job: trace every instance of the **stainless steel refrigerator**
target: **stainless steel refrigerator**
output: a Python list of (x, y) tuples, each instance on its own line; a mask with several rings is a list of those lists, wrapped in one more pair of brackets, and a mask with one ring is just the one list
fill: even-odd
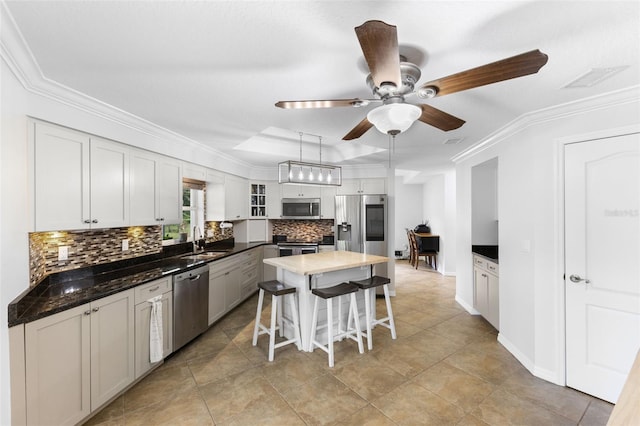
[[(336, 195), (335, 200), (335, 230), (334, 234), (336, 250), (345, 250), (383, 256), (387, 256), (388, 230), (387, 195)], [(387, 263), (376, 265), (376, 275), (387, 276)]]

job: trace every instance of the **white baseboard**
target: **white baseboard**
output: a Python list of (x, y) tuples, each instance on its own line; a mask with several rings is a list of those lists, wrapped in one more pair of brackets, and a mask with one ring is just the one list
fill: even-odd
[(498, 338), (498, 342), (502, 344), (529, 372), (536, 377), (557, 385), (562, 386), (566, 385), (563, 379), (558, 377), (557, 372), (539, 367), (535, 365), (535, 362), (518, 350), (503, 334), (499, 333)]
[(481, 314), (470, 305), (468, 304), (456, 294), (455, 299), (455, 301), (459, 304), (468, 312), (472, 315), (479, 315)]

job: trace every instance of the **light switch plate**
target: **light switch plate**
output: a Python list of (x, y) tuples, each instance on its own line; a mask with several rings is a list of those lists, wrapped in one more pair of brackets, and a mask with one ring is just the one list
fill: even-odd
[(129, 240), (127, 239), (123, 239), (122, 242), (122, 251), (126, 251), (129, 250)]

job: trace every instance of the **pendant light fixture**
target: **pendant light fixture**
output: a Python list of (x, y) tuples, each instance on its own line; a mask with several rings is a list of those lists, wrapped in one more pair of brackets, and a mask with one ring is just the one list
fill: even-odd
[(342, 180), (341, 167), (327, 164), (322, 164), (322, 136), (317, 136), (319, 139), (319, 163), (302, 162), (302, 152), (303, 132), (299, 132), (300, 155), (299, 161), (291, 160), (279, 163), (278, 166), (279, 184), (286, 184), (292, 183), (331, 186), (341, 186)]

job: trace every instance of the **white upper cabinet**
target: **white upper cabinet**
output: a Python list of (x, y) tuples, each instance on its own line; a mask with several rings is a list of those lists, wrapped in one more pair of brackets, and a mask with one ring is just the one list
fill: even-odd
[[(230, 221), (247, 219), (249, 211), (247, 200), (249, 199), (250, 187), (247, 179), (245, 179), (230, 175), (225, 175), (221, 181), (214, 175), (208, 175), (206, 198), (206, 221), (221, 221), (225, 220)], [(215, 180), (209, 181), (209, 177)]]
[(182, 222), (182, 179), (180, 163), (176, 160), (146, 151), (140, 150), (133, 150), (131, 157), (130, 181), (131, 195), (131, 225), (136, 226), (164, 224), (174, 224)]
[(47, 231), (127, 226), (129, 221), (129, 150), (127, 146), (49, 124), (37, 122), (34, 126), (34, 154), (33, 158), (35, 231)]
[(267, 217), (267, 186), (265, 182), (255, 182), (251, 181), (250, 184), (250, 203), (249, 207), (250, 209), (249, 214), (250, 218), (263, 218)]
[(179, 162), (173, 158), (161, 156), (158, 165), (158, 177), (157, 181), (158, 185), (157, 209), (159, 218), (162, 224), (178, 224), (182, 223), (182, 171)]
[(90, 166), (91, 184), (91, 207), (90, 214), (92, 227), (102, 228), (107, 227), (121, 227), (129, 225), (129, 193), (129, 149), (124, 145), (92, 137), (90, 154), (91, 158)]
[(294, 184), (285, 184), (281, 186), (281, 198), (321, 198), (321, 187), (319, 186), (304, 185)]
[(386, 185), (386, 178), (364, 178), (362, 179), (343, 179), (341, 186), (337, 187), (337, 195), (369, 194), (387, 194)]
[(335, 197), (337, 193), (337, 187), (331, 186), (321, 187), (321, 219), (334, 219), (335, 215)]
[(183, 162), (182, 170), (183, 169), (182, 175), (184, 179), (185, 178), (192, 179), (202, 181), (206, 181), (207, 171), (205, 167), (195, 164), (187, 162)]
[(276, 181), (268, 181), (266, 184), (266, 191), (267, 197), (266, 201), (267, 205), (267, 209), (266, 211), (268, 219), (279, 219), (282, 214), (282, 207), (280, 193), (280, 184)]

